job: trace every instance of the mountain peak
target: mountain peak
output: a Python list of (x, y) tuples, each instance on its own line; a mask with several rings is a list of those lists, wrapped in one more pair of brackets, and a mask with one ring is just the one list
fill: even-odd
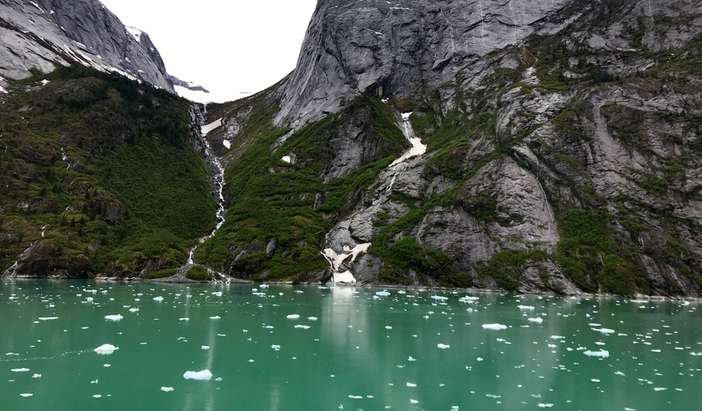
[(0, 0), (0, 35), (5, 40), (0, 48), (0, 61), (4, 62), (0, 70), (0, 76), (10, 79), (21, 79), (29, 77), (33, 69), (48, 73), (59, 67), (77, 63), (106, 72), (116, 72), (130, 78), (147, 82), (164, 89), (173, 90), (163, 60), (148, 35), (140, 30), (126, 26), (98, 0), (63, 1), (53, 0), (22, 1), (18, 0)]

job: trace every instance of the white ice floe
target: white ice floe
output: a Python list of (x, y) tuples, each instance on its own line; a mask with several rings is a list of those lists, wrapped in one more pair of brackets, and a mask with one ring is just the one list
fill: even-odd
[(536, 405), (540, 408), (551, 408), (555, 405), (551, 403), (540, 403)]
[(479, 297), (469, 296), (464, 296), (458, 299), (460, 300), (457, 301), (468, 304), (472, 304), (476, 303), (479, 299)]
[(124, 317), (123, 316), (119, 314), (114, 314), (116, 315), (107, 315), (103, 318), (105, 318), (105, 320), (112, 322), (117, 322), (121, 321)]
[(535, 309), (535, 307), (533, 306), (522, 305), (518, 305), (518, 309), (522, 311), (534, 311)]
[(607, 335), (614, 334), (615, 332), (615, 330), (606, 328), (592, 328), (593, 331), (598, 332), (602, 334)]
[(482, 328), (486, 330), (499, 331), (505, 330), (509, 327), (507, 325), (495, 323), (496, 324), (484, 324), (483, 323)]
[(156, 296), (158, 297), (154, 297), (153, 300), (154, 301), (159, 303), (164, 301), (164, 298), (160, 296)]
[(275, 351), (280, 351), (281, 347), (280, 345), (272, 345), (271, 348)]
[(375, 293), (376, 296), (381, 297), (386, 297), (391, 295), (391, 293), (386, 290), (382, 290), (384, 291), (379, 291)]
[(30, 371), (30, 369), (26, 368), (14, 368), (16, 369), (11, 369), (11, 372), (16, 373), (25, 373)]
[(437, 348), (443, 350), (449, 349), (451, 345), (440, 343), (438, 345), (437, 343)]
[(38, 320), (41, 321), (52, 321), (57, 320), (60, 318), (58, 317), (39, 317)]
[(206, 136), (211, 132), (220, 127), (224, 124), (221, 118), (217, 120), (204, 126), (202, 126), (201, 131), (202, 136)]
[(609, 351), (603, 350), (594, 351), (590, 350), (588, 350), (584, 352), (584, 356), (585, 355), (589, 357), (602, 358), (608, 358), (610, 355)]
[(115, 351), (119, 350), (119, 348), (114, 346), (115, 345), (108, 344), (104, 344), (94, 349), (94, 352), (98, 354), (99, 355), (112, 355)]
[(163, 392), (169, 393), (174, 391), (176, 390), (172, 387), (170, 387), (164, 386), (159, 389)]
[(536, 317), (532, 318), (528, 318), (528, 321), (532, 323), (541, 324), (544, 322), (543, 318), (539, 317)]
[(19, 394), (20, 397), (25, 398), (29, 398), (33, 397), (33, 394), (31, 393), (23, 393)]
[(210, 370), (205, 369), (200, 371), (187, 371), (183, 374), (183, 378), (187, 380), (205, 381), (209, 381), (212, 379), (213, 375)]
[(300, 315), (296, 314), (291, 314), (286, 316), (286, 318), (289, 320), (296, 320), (300, 319)]

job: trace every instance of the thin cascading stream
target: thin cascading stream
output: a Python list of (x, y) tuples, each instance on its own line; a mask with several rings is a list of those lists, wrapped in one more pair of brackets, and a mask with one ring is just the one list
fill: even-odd
[[(225, 187), (224, 174), (225, 170), (221, 162), (212, 149), (211, 145), (207, 139), (207, 134), (222, 125), (222, 119), (201, 127), (198, 136), (202, 145), (204, 157), (210, 169), (212, 182), (214, 187), (214, 194), (217, 201), (216, 224), (214, 228), (205, 236), (199, 239), (197, 245), (190, 249), (186, 264), (184, 268), (188, 269), (195, 265), (195, 253), (200, 245), (213, 238), (226, 222), (226, 202), (224, 196), (224, 185)], [(229, 282), (229, 278), (223, 274), (203, 265), (210, 274), (218, 277), (224, 281)], [(208, 106), (204, 105), (204, 116), (206, 116)], [(202, 125), (202, 120), (197, 122)], [(201, 116), (197, 116), (199, 120)]]

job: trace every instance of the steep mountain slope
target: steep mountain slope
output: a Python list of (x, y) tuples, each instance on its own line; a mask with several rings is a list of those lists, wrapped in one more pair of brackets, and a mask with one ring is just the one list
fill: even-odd
[(692, 0), (558, 0), (539, 2), (516, 0), (347, 1), (320, 0), (295, 72), (262, 94), (233, 103), (209, 107), (209, 120), (223, 123), (208, 138), (227, 165), (229, 211), (226, 227), (198, 250), (198, 259), (227, 274), (242, 278), (357, 281), (365, 283), (441, 284), (529, 291), (639, 293), (670, 295), (700, 295), (702, 288), (702, 181), (701, 177), (702, 89), (702, 5)]
[(189, 248), (215, 224), (215, 203), (207, 165), (201, 153), (204, 149), (190, 103), (165, 91), (132, 81), (115, 74), (104, 74), (91, 69), (75, 66), (59, 69), (48, 75), (10, 83), (9, 94), (0, 95), (0, 182), (3, 194), (0, 198), (0, 265), (6, 276), (123, 277), (171, 275), (173, 271), (159, 272), (180, 267), (186, 260)]
[(77, 63), (106, 72), (116, 72), (133, 79), (139, 79), (164, 89), (173, 91), (173, 85), (167, 74), (162, 58), (147, 34), (133, 28), (125, 27), (118, 18), (97, 0), (38, 0), (34, 1), (18, 0), (0, 0), (0, 77), (12, 80), (26, 79), (31, 76), (33, 69), (46, 74), (57, 68)]

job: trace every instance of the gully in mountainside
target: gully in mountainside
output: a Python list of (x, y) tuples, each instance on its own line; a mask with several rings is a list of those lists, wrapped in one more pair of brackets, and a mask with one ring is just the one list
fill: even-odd
[[(398, 158), (388, 167), (387, 172), (392, 176), (388, 187), (380, 193), (380, 197), (376, 199), (375, 203), (380, 203), (385, 202), (392, 193), (392, 189), (398, 175), (406, 171), (408, 166), (408, 161), (414, 158), (419, 157), (426, 153), (427, 147), (416, 134), (411, 123), (410, 119), (413, 113), (398, 113), (396, 125), (411, 145), (411, 148)], [(337, 252), (330, 247), (323, 250), (322, 254), (328, 262), (333, 273), (332, 282), (336, 285), (349, 285), (356, 284), (357, 280), (350, 267), (360, 256), (367, 253), (372, 244), (369, 243), (351, 245), (345, 244), (341, 252)], [(334, 231), (339, 230), (338, 225)]]

